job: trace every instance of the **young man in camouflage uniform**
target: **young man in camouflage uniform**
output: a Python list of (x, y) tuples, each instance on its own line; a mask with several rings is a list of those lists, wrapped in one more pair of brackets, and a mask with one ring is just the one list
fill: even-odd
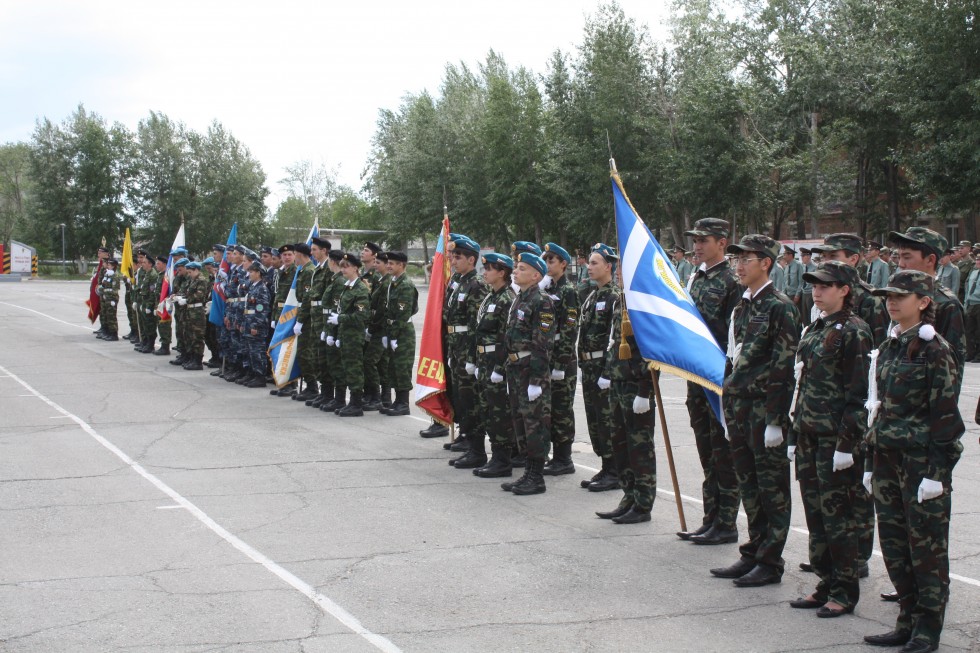
[[(716, 418), (702, 386), (688, 382), (686, 403), (703, 473), (702, 492), (704, 514), (701, 526), (692, 532), (677, 532), (679, 537), (704, 545), (712, 545), (736, 542), (738, 537), (736, 524), (739, 502), (738, 483), (732, 459), (730, 445), (725, 436), (723, 427)], [(727, 349), (731, 316), (741, 297), (743, 291), (725, 255), (729, 233), (729, 223), (716, 217), (697, 220), (693, 229), (684, 233), (694, 238), (694, 250), (701, 263), (688, 282), (688, 292), (722, 351)]]
[(153, 314), (155, 326), (160, 342), (160, 348), (152, 352), (147, 352), (158, 356), (169, 355), (173, 337), (172, 318), (164, 320), (157, 310), (161, 300), (160, 295), (167, 268), (168, 257), (156, 257), (154, 267), (158, 277), (157, 294), (155, 301)]
[[(284, 244), (278, 248), (282, 265), (276, 281), (275, 291), (273, 298), (274, 302), (270, 322), (270, 328), (274, 332), (283, 310), (294, 280), (297, 269), (294, 262), (294, 244)], [(295, 395), (297, 391), (295, 381), (280, 388), (270, 390), (270, 395), (282, 397)]]
[[(362, 409), (366, 411), (372, 411), (381, 409), (380, 380), (378, 376), (377, 361), (382, 350), (380, 339), (380, 334), (373, 336), (371, 331), (373, 314), (373, 304), (369, 301), (369, 308), (364, 337), (365, 341), (363, 361), (363, 369), (364, 381)], [(366, 242), (360, 253), (361, 268), (360, 277), (369, 290), (369, 300), (374, 298), (382, 277), (376, 268), (377, 255), (381, 252), (380, 246), (372, 242)]]
[(226, 276), (222, 280), (226, 303), (222, 330), (219, 337), (219, 341), (224, 358), (224, 368), (213, 371), (212, 376), (234, 379), (245, 373), (243, 357), (237, 346), (238, 332), (238, 323), (241, 307), (241, 302), (244, 298), (239, 295), (239, 291), (241, 278), (244, 273), (241, 263), (244, 257), (244, 247), (236, 245), (228, 248), (226, 254), (229, 266)]
[[(375, 252), (370, 246), (374, 243), (368, 243), (362, 251), (362, 261), (364, 265), (373, 267), (367, 335), (368, 340), (365, 347), (364, 363), (365, 373), (365, 403), (363, 407), (364, 411), (374, 411), (391, 405), (390, 386), (387, 371), (387, 351), (382, 344), (382, 338), (384, 334), (384, 303), (390, 278), (386, 271), (387, 254), (381, 251)], [(370, 264), (365, 261), (364, 256), (365, 250), (372, 253)]]
[(147, 253), (143, 259), (140, 276), (140, 283), (137, 290), (137, 307), (140, 317), (140, 331), (142, 338), (141, 342), (135, 346), (136, 351), (146, 354), (153, 353), (157, 330), (155, 315), (155, 310), (160, 294), (159, 276), (154, 267), (154, 259)]
[(310, 322), (312, 309), (310, 292), (315, 266), (311, 259), (311, 246), (304, 243), (298, 243), (294, 246), (295, 258), (299, 271), (296, 284), (297, 316), (293, 331), (297, 337), (298, 357), (300, 364), (301, 377), (305, 385), (304, 390), (293, 396), (293, 400), (304, 402), (316, 398), (318, 394), (316, 371), (315, 349), (312, 340), (320, 338), (319, 334), (314, 335)]
[(574, 402), (577, 377), (577, 345), (579, 302), (574, 286), (567, 280), (566, 273), (571, 257), (566, 250), (555, 243), (550, 242), (545, 245), (542, 257), (548, 266), (547, 280), (544, 292), (551, 298), (555, 314), (554, 335), (555, 342), (552, 352), (551, 391), (552, 407), (551, 440), (553, 447), (553, 458), (545, 464), (544, 475), (573, 474), (575, 469), (571, 456), (575, 433)]
[(410, 415), (409, 394), (413, 386), (412, 374), (415, 357), (415, 329), (411, 319), (418, 310), (418, 291), (406, 272), (408, 257), (403, 251), (388, 252), (388, 271), (392, 278), (386, 295), (385, 312), (386, 331), (381, 344), (390, 349), (390, 364), (389, 373), (395, 392), (395, 399), (390, 408), (381, 410), (380, 413), (390, 416)]
[[(100, 265), (94, 273), (96, 293), (98, 295), (98, 289), (101, 285), (107, 270), (107, 261), (111, 255), (107, 247), (99, 247), (97, 254)], [(96, 337), (100, 339), (107, 334), (107, 330), (101, 310), (98, 315), (100, 325), (99, 329), (93, 332)]]
[(598, 242), (592, 249), (588, 264), (589, 276), (595, 287), (586, 299), (579, 314), (578, 354), (587, 424), (593, 451), (601, 460), (601, 470), (590, 479), (581, 481), (581, 487), (597, 492), (619, 489), (619, 482), (611, 445), (609, 394), (610, 380), (603, 376), (605, 353), (608, 346), (612, 325), (614, 303), (621, 291), (613, 282), (614, 269), (619, 259), (612, 247)]
[(364, 370), (363, 355), (365, 345), (364, 336), (369, 312), (370, 292), (367, 283), (359, 277), (361, 262), (357, 254), (344, 253), (339, 265), (345, 283), (337, 305), (337, 310), (329, 315), (327, 319), (329, 324), (336, 326), (337, 330), (335, 345), (340, 353), (340, 364), (337, 370), (337, 383), (343, 397), (344, 387), (350, 388), (350, 402), (334, 410), (335, 414), (342, 417), (356, 417), (363, 416), (362, 404), (363, 400)]
[(106, 258), (104, 262), (106, 267), (101, 276), (101, 280), (97, 289), (97, 293), (100, 298), (100, 316), (103, 332), (97, 335), (99, 339), (110, 341), (118, 341), (117, 305), (119, 300), (120, 280), (121, 275), (117, 274), (118, 262), (111, 258)]
[(326, 317), (322, 304), (322, 297), (334, 274), (326, 263), (331, 247), (330, 242), (319, 238), (313, 238), (310, 246), (312, 262), (314, 266), (309, 288), (305, 294), (303, 307), (304, 323), (309, 331), (308, 349), (301, 361), (301, 371), (304, 365), (309, 369), (319, 386), (319, 394), (305, 401), (305, 405), (318, 408), (333, 398), (334, 387), (327, 377), (326, 362), (327, 358), (324, 328)]
[(739, 244), (727, 247), (728, 253), (737, 255), (736, 273), (746, 290), (732, 318), (732, 336), (728, 342), (732, 368), (723, 385), (723, 406), (741, 498), (748, 517), (750, 540), (739, 547), (740, 559), (730, 567), (710, 569), (715, 577), (730, 578), (737, 587), (752, 587), (781, 582), (784, 566), (782, 556), (790, 526), (791, 501), (789, 463), (785, 438), (789, 424), (788, 414), (793, 392), (795, 354), (800, 334), (799, 315), (791, 300), (773, 288), (768, 275), (779, 253), (779, 243), (768, 236), (755, 234), (743, 237)]
[(186, 279), (179, 300), (183, 311), (184, 349), (181, 353), (184, 359), (183, 369), (191, 371), (202, 370), (206, 328), (208, 324), (206, 306), (210, 297), (211, 287), (202, 272), (202, 264), (198, 262), (188, 262), (186, 266)]
[(247, 269), (249, 280), (248, 290), (244, 299), (240, 327), (243, 342), (246, 348), (249, 361), (247, 377), (241, 385), (250, 388), (261, 388), (266, 386), (267, 334), (269, 328), (271, 312), (271, 295), (266, 284), (262, 282), (263, 266), (257, 261), (253, 261)]
[(173, 307), (172, 312), (172, 319), (175, 325), (176, 346), (173, 348), (179, 352), (177, 357), (168, 362), (173, 365), (182, 365), (187, 358), (186, 347), (186, 320), (185, 316), (186, 310), (176, 298), (184, 295), (185, 286), (189, 278), (186, 274), (186, 265), (191, 261), (185, 257), (175, 259), (174, 266), (174, 277), (171, 289), (171, 295)]
[(205, 366), (209, 368), (218, 368), (221, 364), (221, 353), (218, 338), (218, 328), (216, 324), (210, 321), (210, 310), (213, 287), (218, 274), (218, 266), (213, 257), (208, 257), (203, 261), (200, 276), (207, 286), (208, 292), (205, 304), (205, 329), (204, 342), (211, 355)]
[(547, 264), (538, 256), (525, 252), (518, 255), (514, 280), (521, 290), (510, 307), (505, 339), (508, 353), (506, 372), (514, 431), (518, 444), (526, 453), (525, 473), (518, 481), (502, 483), (501, 488), (518, 495), (540, 494), (546, 491), (543, 470), (550, 443), (551, 373), (551, 353), (554, 343), (554, 310), (550, 297), (542, 292), (538, 285), (547, 272)]
[[(339, 338), (338, 326), (325, 321), (324, 330), (321, 336), (325, 344), (323, 366), (320, 368), (323, 374), (322, 381), (328, 384), (333, 393), (329, 400), (320, 405), (320, 411), (333, 412), (346, 406), (346, 388), (345, 375), (342, 365), (341, 352), (336, 343)], [(331, 250), (328, 255), (326, 265), (331, 275), (321, 296), (321, 307), (324, 320), (332, 313), (339, 313), (339, 302), (345, 290), (347, 281), (341, 271), (340, 265), (345, 254), (339, 250)]]
[[(473, 470), (474, 475), (484, 478), (512, 477), (511, 453), (516, 445), (512, 424), (505, 372), (507, 354), (505, 338), (509, 309), (516, 296), (510, 287), (513, 261), (510, 257), (492, 252), (483, 257), (483, 278), (489, 290), (478, 310), (475, 330), (476, 350), (478, 408), (490, 439), (492, 455), (488, 463)], [(478, 452), (485, 453), (485, 445), (482, 437), (473, 442)]]

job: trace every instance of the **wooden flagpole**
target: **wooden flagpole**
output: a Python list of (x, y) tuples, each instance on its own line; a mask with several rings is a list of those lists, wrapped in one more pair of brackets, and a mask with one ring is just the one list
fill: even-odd
[(687, 531), (686, 521), (680, 492), (677, 477), (675, 465), (672, 453), (672, 447), (669, 436), (661, 393), (657, 373), (651, 369), (651, 375), (659, 414), (664, 438), (665, 447), (675, 500), (679, 518), (681, 530)]

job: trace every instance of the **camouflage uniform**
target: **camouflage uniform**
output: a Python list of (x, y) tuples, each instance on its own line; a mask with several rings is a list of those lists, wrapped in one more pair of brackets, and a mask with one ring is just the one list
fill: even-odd
[(100, 320), (109, 336), (118, 336), (117, 307), (119, 298), (120, 280), (121, 275), (111, 270), (106, 270), (103, 274), (99, 284), (100, 308)]
[[(508, 360), (505, 367), (514, 433), (520, 450), (525, 453), (529, 461), (533, 459), (542, 461), (547, 457), (550, 443), (551, 401), (550, 357), (554, 342), (554, 310), (551, 298), (542, 293), (536, 284), (519, 293), (511, 305), (508, 315), (505, 339), (508, 355)], [(528, 385), (539, 385), (543, 393), (536, 401), (530, 401), (528, 397)]]
[[(240, 327), (243, 342), (247, 350), (248, 362), (253, 375), (264, 377), (267, 364), (267, 345), (271, 316), (271, 295), (266, 284), (260, 281), (250, 284), (244, 299)], [(252, 335), (252, 329), (257, 332)]]
[[(177, 302), (173, 302), (172, 317), (174, 325), (174, 331), (176, 343), (176, 347), (183, 355), (185, 352), (186, 330), (186, 308)], [(171, 296), (184, 296), (185, 288), (189, 278), (185, 271), (177, 272), (175, 267), (173, 283), (171, 287)]]
[[(392, 280), (388, 288), (385, 303), (385, 332), (391, 352), (389, 366), (389, 377), (396, 392), (405, 393), (405, 399), (413, 386), (412, 373), (415, 356), (415, 329), (411, 319), (418, 310), (418, 291), (406, 272)], [(397, 348), (392, 344), (397, 341)]]
[[(887, 340), (879, 349), (876, 366), (878, 399), (881, 403), (878, 415), (866, 437), (873, 452), (873, 485), (881, 550), (889, 576), (898, 593), (900, 610), (895, 630), (934, 644), (939, 643), (949, 591), (948, 533), (951, 511), (952, 471), (962, 452), (961, 437), (965, 429), (957, 406), (957, 390), (960, 384), (958, 362), (950, 345), (939, 335), (927, 341), (919, 337), (921, 325)], [(942, 482), (943, 495), (918, 502), (917, 496), (922, 479)]]
[[(301, 268), (298, 275), (295, 289), (297, 304), (297, 322), (302, 324), (302, 329), (297, 339), (298, 353), (301, 375), (306, 388), (307, 395), (315, 394), (317, 389), (316, 372), (316, 350), (313, 345), (314, 341), (319, 339), (319, 333), (314, 334), (311, 321), (311, 302), (313, 298), (310, 293), (315, 267), (311, 260)], [(303, 399), (313, 398), (308, 396)]]
[(295, 264), (289, 264), (277, 275), (274, 298), (275, 302), (270, 322), (278, 322), (280, 317), (293, 282), (297, 269)]
[(484, 428), (477, 406), (475, 377), (467, 373), (465, 367), (467, 363), (474, 364), (476, 360), (475, 337), (476, 317), (478, 309), (487, 293), (487, 287), (474, 269), (458, 278), (456, 286), (450, 291), (444, 313), (446, 328), (445, 342), (453, 387), (451, 395), (455, 418), (464, 437), (483, 437)]
[(573, 285), (562, 275), (557, 281), (553, 281), (546, 291), (552, 301), (555, 314), (554, 335), (554, 345), (551, 356), (552, 369), (565, 372), (564, 379), (552, 380), (552, 408), (551, 441), (557, 446), (574, 442), (575, 433), (574, 402), (577, 379), (577, 357), (576, 346), (578, 331), (579, 301)]
[(186, 353), (188, 357), (196, 358), (199, 363), (203, 356), (205, 341), (205, 334), (208, 322), (205, 306), (210, 296), (210, 286), (203, 272), (196, 279), (192, 279), (188, 276), (183, 291), (184, 296), (187, 300), (184, 313), (184, 341), (185, 349), (181, 353)]
[[(336, 345), (336, 341), (339, 337), (337, 326), (324, 322), (325, 343), (322, 368), (324, 381), (334, 387), (334, 393), (336, 400), (341, 406), (345, 404), (346, 395), (345, 376), (342, 366), (342, 359), (340, 350)], [(338, 271), (329, 277), (321, 297), (321, 312), (325, 319), (332, 312), (339, 312), (339, 301), (346, 287), (346, 278)], [(340, 407), (335, 404), (333, 409)]]
[(147, 270), (141, 270), (140, 283), (137, 294), (137, 306), (140, 317), (140, 332), (143, 339), (144, 349), (148, 346), (151, 351), (156, 337), (156, 321), (154, 312), (160, 292), (159, 275), (152, 266)]
[[(796, 446), (795, 462), (809, 534), (809, 559), (814, 572), (821, 578), (813, 595), (820, 601), (833, 601), (845, 608), (853, 608), (859, 600), (858, 573), (858, 533), (853, 508), (855, 501), (866, 494), (861, 486), (861, 469), (859, 451), (867, 415), (864, 403), (867, 397), (868, 356), (872, 343), (870, 330), (860, 318), (843, 309), (832, 315), (816, 320), (803, 336), (799, 345), (798, 360), (803, 364), (800, 374), (794, 422), (789, 439), (790, 446)], [(849, 469), (834, 471), (834, 451), (853, 454), (856, 462)]]
[[(707, 526), (716, 525), (716, 531), (735, 531), (739, 502), (738, 480), (735, 474), (730, 445), (724, 434), (724, 429), (715, 417), (702, 386), (688, 382), (686, 404), (703, 472), (702, 493), (704, 514), (702, 524)], [(689, 294), (716, 341), (723, 351), (727, 349), (730, 319), (741, 298), (742, 289), (728, 261), (724, 260), (710, 268), (696, 270), (689, 285)]]
[[(605, 356), (603, 376), (612, 381), (609, 392), (611, 446), (619, 476), (619, 483), (624, 492), (623, 505), (630, 504), (635, 512), (650, 513), (655, 499), (656, 491), (656, 460), (653, 441), (655, 400), (652, 394), (651, 373), (642, 357), (634, 336), (630, 335), (625, 338), (631, 352), (629, 358), (620, 360), (620, 345), (622, 338), (622, 324), (623, 300), (621, 295), (614, 299), (611, 343)], [(634, 400), (638, 397), (649, 399), (650, 408), (646, 412), (638, 414), (634, 411)]]
[(241, 277), (244, 273), (242, 266), (236, 264), (229, 267), (224, 285), (226, 301), (224, 329), (221, 333), (220, 345), (227, 363), (232, 369), (244, 365), (245, 359), (238, 345), (240, 333), (238, 327), (242, 309), (241, 304), (244, 299), (240, 294)]
[(614, 304), (622, 292), (612, 282), (602, 286), (597, 286), (586, 299), (582, 306), (579, 317), (578, 355), (582, 378), (583, 397), (589, 434), (594, 453), (602, 459), (603, 469), (610, 473), (614, 470), (609, 425), (610, 416), (609, 391), (600, 389), (596, 383), (603, 373), (605, 355), (612, 327)]
[[(723, 404), (741, 499), (748, 517), (750, 540), (739, 547), (742, 561), (755, 564), (781, 576), (784, 568), (782, 553), (789, 532), (791, 511), (790, 472), (785, 435), (789, 423), (788, 412), (792, 398), (794, 357), (800, 334), (799, 315), (791, 300), (768, 284), (750, 298), (747, 290), (733, 316), (734, 330), (734, 346), (742, 349), (723, 385)], [(777, 446), (765, 447), (764, 432), (769, 425), (781, 427), (785, 440)]]
[[(478, 369), (477, 388), (478, 411), (486, 428), (495, 457), (499, 448), (505, 448), (508, 454), (516, 443), (512, 426), (505, 370), (507, 357), (505, 335), (510, 308), (516, 296), (508, 285), (496, 291), (492, 290), (485, 296), (478, 309), (475, 329), (476, 363)], [(493, 384), (489, 378), (495, 372), (506, 379), (502, 382)]]
[(341, 364), (335, 372), (337, 383), (350, 389), (353, 401), (355, 394), (359, 398), (363, 391), (364, 383), (364, 366), (363, 361), (364, 343), (364, 332), (369, 314), (370, 292), (367, 283), (358, 278), (345, 283), (337, 305), (338, 318), (336, 346), (339, 351)]
[(322, 263), (314, 267), (305, 299), (309, 302), (308, 310), (306, 314), (308, 322), (304, 320), (304, 333), (308, 328), (310, 332), (308, 343), (309, 352), (305, 359), (308, 367), (304, 367), (301, 359), (301, 370), (306, 374), (307, 370), (319, 382), (321, 397), (333, 396), (332, 382), (326, 369), (326, 344), (321, 335), (325, 330), (325, 314), (322, 307), (322, 297), (327, 285), (333, 276), (326, 259)]
[(121, 275), (123, 284), (125, 288), (125, 294), (124, 299), (130, 331), (134, 336), (139, 332), (138, 322), (138, 314), (135, 307), (135, 297), (136, 293), (134, 280), (125, 275)]
[(371, 287), (370, 304), (370, 312), (368, 322), (368, 330), (370, 338), (365, 347), (364, 363), (365, 371), (365, 391), (371, 393), (378, 393), (378, 401), (383, 397), (387, 402), (390, 398), (390, 383), (387, 372), (387, 358), (390, 351), (383, 346), (382, 339), (384, 335), (384, 306), (387, 288), (390, 283), (390, 275), (381, 275), (376, 273)]

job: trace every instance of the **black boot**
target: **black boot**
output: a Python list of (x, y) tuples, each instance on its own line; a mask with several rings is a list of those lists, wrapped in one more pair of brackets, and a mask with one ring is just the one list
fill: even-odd
[(306, 405), (319, 409), (324, 404), (328, 402), (332, 399), (334, 392), (334, 386), (331, 384), (321, 383), (320, 388), (320, 394), (315, 399), (306, 402)]
[(197, 355), (195, 356), (189, 356), (183, 365), (183, 369), (190, 371), (200, 371), (204, 369), (202, 363), (203, 355)]
[(216, 356), (212, 356), (204, 365), (209, 368), (220, 368), (222, 363), (221, 358)]
[(132, 340), (136, 338), (137, 337), (135, 332), (131, 330), (123, 339), (128, 340)]
[(172, 365), (182, 365), (187, 362), (190, 358), (183, 353), (180, 353), (177, 357), (169, 362)]
[(93, 331), (93, 335), (94, 335), (98, 338), (105, 334), (106, 330), (105, 327), (101, 326), (98, 330)]
[(279, 397), (283, 397), (287, 396), (291, 397), (296, 394), (296, 390), (295, 383), (290, 383), (281, 387), (270, 391), (270, 395)]
[(363, 399), (363, 392), (356, 392), (352, 391), (350, 403), (346, 406), (338, 410), (336, 414), (340, 417), (357, 417), (364, 415), (362, 407)]
[(381, 400), (381, 396), (376, 387), (365, 392), (365, 399), (361, 408), (365, 411), (379, 411), (382, 407)]
[(409, 398), (409, 390), (398, 390), (395, 394), (395, 401), (389, 409), (380, 411), (384, 414), (390, 416), (399, 416), (410, 415), (410, 410), (408, 402)]
[(544, 462), (544, 458), (529, 458), (527, 464), (528, 470), (523, 480), (514, 486), (511, 491), (516, 495), (528, 495), (544, 493), (546, 491), (546, 487), (542, 473)]
[(566, 443), (555, 444), (552, 460), (545, 464), (543, 475), (558, 475), (571, 474), (575, 473), (575, 468), (571, 458), (572, 442), (564, 442)]
[(318, 393), (317, 383), (314, 381), (307, 384), (303, 391), (293, 396), (292, 399), (296, 401), (306, 402), (308, 400), (314, 399)]
[(147, 354), (154, 354), (155, 338), (147, 339), (146, 343), (142, 349), (140, 349), (140, 353)]
[(321, 405), (320, 410), (327, 412), (332, 412), (344, 406), (345, 402), (346, 387), (342, 385), (337, 385), (334, 389), (333, 397), (328, 401)]
[[(343, 409), (348, 405), (347, 398), (347, 386), (340, 386), (339, 389), (340, 391), (337, 396), (338, 404), (334, 409), (333, 412), (336, 416), (342, 408)], [(352, 393), (353, 396), (353, 390)]]
[(433, 422), (430, 426), (425, 429), (419, 431), (421, 437), (425, 438), (446, 437), (449, 433), (449, 428), (437, 422)]
[(523, 454), (515, 444), (511, 450), (511, 459), (512, 465), (514, 469), (520, 469), (526, 467), (526, 457), (524, 453)]
[(610, 459), (603, 458), (603, 468), (600, 473), (599, 477), (588, 484), (587, 489), (593, 492), (600, 492), (620, 489), (618, 473), (617, 473), (614, 462)]
[(258, 373), (252, 376), (252, 378), (242, 385), (247, 388), (262, 388), (266, 387), (267, 383), (264, 374)]
[(225, 372), (231, 367), (232, 363), (226, 360), (224, 365), (213, 370), (210, 374), (212, 376), (222, 378)]
[(487, 463), (487, 458), (485, 444), (485, 438), (482, 431), (472, 435), (468, 438), (470, 447), (468, 451), (460, 458), (454, 462), (454, 466), (458, 469), (473, 469), (485, 466)]
[(380, 401), (382, 408), (386, 409), (390, 407), (392, 403), (391, 396), (391, 388), (382, 388), (380, 395)]
[(110, 331), (103, 339), (107, 341), (118, 341), (119, 339), (117, 331)]
[(492, 444), (491, 447), (492, 456), (487, 464), (483, 466), (473, 470), (473, 474), (479, 477), (484, 478), (512, 477), (512, 469), (510, 451), (510, 445), (502, 445)]
[(525, 481), (529, 473), (530, 467), (530, 461), (525, 458), (524, 473), (518, 480), (509, 482), (505, 482), (501, 484), (501, 489), (509, 492), (513, 490), (513, 488)]
[(169, 343), (161, 343), (160, 349), (153, 352), (155, 356), (156, 355), (161, 356), (170, 355), (171, 352)]
[(237, 385), (244, 385), (252, 379), (255, 375), (254, 371), (250, 368), (245, 368), (244, 373), (234, 380)]

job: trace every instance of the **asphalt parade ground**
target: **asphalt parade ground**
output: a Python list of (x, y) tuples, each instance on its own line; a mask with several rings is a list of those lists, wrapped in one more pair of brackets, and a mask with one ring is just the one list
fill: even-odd
[[(575, 475), (547, 478), (546, 494), (521, 498), (500, 490), (499, 482), (449, 467), (442, 440), (418, 437), (428, 420), (415, 408), (411, 417), (340, 418), (167, 363), (169, 357), (136, 354), (129, 343), (97, 341), (85, 316), (86, 283), (31, 281), (0, 286), (0, 651), (260, 651), (264, 652), (667, 651), (877, 651), (861, 643), (864, 635), (891, 631), (898, 608), (877, 596), (891, 589), (880, 555), (874, 555), (855, 614), (827, 621), (787, 603), (812, 591), (817, 578), (797, 569), (806, 558), (806, 529), (797, 487), (782, 584), (741, 590), (707, 572), (737, 560), (736, 545), (698, 546), (681, 541), (659, 417), (657, 421), (658, 495), (650, 523), (620, 526), (595, 517), (594, 511), (615, 508), (620, 492), (590, 493), (578, 487), (599, 465), (589, 446), (581, 397), (576, 404)], [(980, 428), (973, 421), (980, 385), (980, 364), (968, 364), (960, 405), (967, 426), (964, 455), (955, 470), (951, 535), (951, 594), (941, 650), (980, 651)], [(700, 523), (700, 469), (684, 403), (686, 385), (666, 377), (661, 384), (687, 522), (692, 529)]]

